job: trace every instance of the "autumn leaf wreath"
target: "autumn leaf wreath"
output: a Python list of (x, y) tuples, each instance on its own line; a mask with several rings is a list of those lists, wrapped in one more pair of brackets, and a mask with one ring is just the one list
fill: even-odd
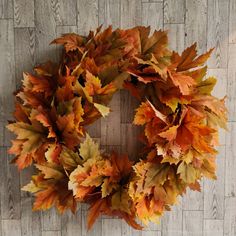
[[(9, 123), (8, 129), (17, 135), (8, 153), (15, 155), (14, 162), (20, 170), (34, 164), (38, 172), (32, 176), (32, 181), (21, 189), (35, 194), (33, 210), (45, 210), (55, 206), (61, 214), (69, 208), (75, 214), (78, 203), (88, 203), (90, 206), (88, 214), (88, 229), (92, 226), (96, 219), (101, 214), (122, 218), (135, 229), (143, 229), (140, 223), (157, 222), (161, 215), (178, 201), (178, 196), (185, 194), (187, 188), (200, 191), (199, 181), (204, 177), (215, 179), (215, 160), (217, 152), (215, 148), (218, 144), (218, 127), (226, 128), (227, 114), (224, 98), (220, 99), (210, 95), (217, 80), (213, 77), (206, 78), (207, 66), (203, 66), (213, 50), (197, 57), (196, 44), (186, 49), (181, 55), (168, 49), (167, 32), (156, 31), (150, 36), (150, 27), (137, 27), (125, 30), (108, 28), (102, 31), (101, 27), (85, 36), (74, 34), (65, 34), (51, 43), (64, 45), (63, 55), (59, 64), (48, 62), (35, 67), (35, 73), (24, 73), (23, 86), (15, 93), (16, 101), (14, 116), (16, 120)], [(108, 105), (114, 94), (121, 89), (125, 89), (140, 102), (132, 124), (144, 127), (140, 136), (145, 148), (133, 162), (125, 155), (119, 155), (115, 152), (109, 153), (100, 150), (99, 145), (86, 133), (86, 128), (97, 120), (108, 115), (110, 111)]]

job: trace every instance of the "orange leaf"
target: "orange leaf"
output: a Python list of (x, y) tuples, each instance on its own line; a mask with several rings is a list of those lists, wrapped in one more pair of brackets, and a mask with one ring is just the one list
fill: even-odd
[(60, 44), (64, 45), (66, 52), (73, 51), (78, 49), (82, 54), (83, 52), (83, 50), (81, 46), (82, 46), (84, 42), (84, 38), (74, 33), (70, 33), (68, 34), (63, 34), (62, 37), (56, 39), (51, 42), (51, 44)]

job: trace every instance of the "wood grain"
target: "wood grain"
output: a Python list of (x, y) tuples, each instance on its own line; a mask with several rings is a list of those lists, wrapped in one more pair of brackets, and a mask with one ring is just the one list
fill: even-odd
[(236, 235), (236, 226), (235, 221), (236, 223), (236, 197), (228, 197), (226, 198), (225, 199), (225, 207), (224, 224), (224, 235), (227, 236)]
[(195, 42), (199, 43), (198, 44), (198, 49), (200, 53), (205, 51), (207, 43), (206, 39), (207, 33), (207, 0), (193, 0), (189, 1), (187, 0), (186, 3), (186, 9), (185, 30), (185, 47), (189, 46)]
[[(89, 236), (177, 236), (206, 236), (210, 235), (219, 236), (236, 236), (236, 152), (235, 146), (236, 132), (236, 5), (236, 0), (0, 0), (0, 113), (0, 175), (1, 179), (0, 192), (0, 236), (72, 236), (76, 235)], [(64, 33), (75, 32), (86, 34), (101, 24), (105, 27), (111, 24), (114, 28), (118, 27), (127, 28), (139, 25), (152, 25), (152, 30), (161, 28), (168, 30), (170, 47), (180, 53), (189, 45), (197, 41), (199, 51), (203, 52), (210, 48), (215, 47), (214, 53), (208, 63), (208, 76), (216, 76), (218, 81), (213, 94), (222, 98), (227, 93), (227, 104), (229, 111), (229, 117), (228, 132), (221, 130), (219, 136), (220, 140), (219, 153), (217, 159), (217, 173), (218, 177), (217, 181), (205, 180), (201, 183), (202, 193), (187, 191), (187, 195), (180, 198), (180, 204), (174, 207), (171, 212), (166, 212), (159, 225), (151, 224), (142, 232), (133, 229), (123, 221), (109, 217), (101, 217), (90, 231), (87, 231), (87, 217), (88, 205), (82, 204), (75, 216), (69, 212), (62, 216), (54, 209), (44, 212), (31, 212), (33, 197), (28, 193), (20, 191), (20, 187), (29, 182), (34, 168), (27, 169), (19, 174), (15, 166), (8, 163), (11, 158), (7, 153), (12, 135), (6, 129), (7, 120), (11, 119), (13, 108), (13, 101), (12, 92), (21, 86), (22, 71), (32, 71), (33, 66), (50, 58), (55, 61), (59, 58), (61, 52), (59, 46), (48, 46), (52, 40)], [(87, 130), (100, 143), (102, 148), (108, 151), (115, 150), (120, 153), (128, 153), (132, 159), (138, 158), (142, 147), (135, 137), (140, 133), (140, 127), (135, 127), (132, 123), (135, 109), (139, 103), (126, 91), (122, 90), (115, 96), (110, 105), (112, 111), (107, 118), (101, 119)]]
[(28, 0), (14, 0), (14, 26), (17, 27), (33, 27), (35, 26), (34, 17), (34, 1)]
[(209, 68), (226, 68), (227, 66), (227, 52), (228, 42), (227, 42), (229, 19), (229, 12), (228, 14), (229, 6), (229, 1), (227, 0), (208, 0), (208, 12), (207, 17), (208, 15), (207, 36), (207, 49), (214, 48), (213, 56), (209, 59), (208, 64)]
[(203, 234), (203, 212), (201, 211), (183, 211), (183, 236), (202, 236)]
[(167, 24), (174, 23), (184, 23), (185, 19), (185, 0), (177, 0), (179, 1), (173, 0), (164, 0), (164, 23), (169, 23)]
[(223, 220), (204, 220), (203, 235), (206, 236), (213, 236), (211, 235), (223, 236)]
[(229, 5), (230, 3), (229, 10), (229, 43), (236, 43), (236, 13), (235, 15), (236, 7), (236, 1), (234, 0), (229, 0)]
[(13, 0), (0, 0), (0, 19), (9, 19), (13, 18)]

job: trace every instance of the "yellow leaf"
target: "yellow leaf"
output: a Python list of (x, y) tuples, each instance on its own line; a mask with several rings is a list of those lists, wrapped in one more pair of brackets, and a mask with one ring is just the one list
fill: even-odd
[(127, 192), (127, 191), (121, 189), (121, 190), (118, 191), (112, 195), (111, 203), (113, 211), (114, 210), (120, 210), (125, 212), (129, 214), (130, 214), (130, 207), (129, 205), (130, 197)]
[(163, 165), (153, 163), (149, 163), (149, 168), (148, 166), (147, 171), (145, 185), (146, 187), (155, 186), (156, 184), (160, 184), (162, 185), (167, 180), (169, 172), (171, 168), (169, 164), (161, 164)]
[(215, 77), (211, 77), (207, 78), (207, 79), (200, 82), (197, 86), (198, 89), (201, 94), (205, 94), (210, 95), (217, 81)]
[(17, 122), (15, 123), (10, 124), (6, 127), (11, 131), (13, 132), (17, 135), (17, 139), (25, 140), (22, 146), (22, 149), (21, 154), (27, 154), (34, 151), (41, 145), (44, 138), (45, 138), (45, 133), (44, 135), (43, 130), (37, 127), (35, 127), (32, 125), (22, 122)]
[(103, 182), (102, 187), (101, 185), (102, 197), (103, 198), (109, 195), (113, 190), (114, 189), (116, 189), (120, 186), (116, 183), (111, 183), (107, 177)]
[(168, 163), (177, 165), (178, 164), (180, 160), (171, 156), (165, 155), (167, 156), (164, 156), (161, 162), (162, 163)]
[(43, 165), (35, 164), (36, 168), (40, 170), (44, 174), (44, 178), (47, 179), (53, 178), (54, 179), (61, 179), (65, 176), (64, 175), (60, 170), (58, 170), (56, 165), (50, 164), (48, 163), (47, 165)]
[(82, 164), (82, 161), (78, 154), (69, 149), (65, 147), (64, 146), (60, 155), (60, 160), (63, 166), (66, 170), (71, 170), (75, 169), (78, 165), (78, 164)]
[(87, 134), (86, 133), (86, 137), (84, 142), (82, 143), (81, 143), (79, 151), (80, 151), (80, 155), (83, 159), (85, 161), (92, 158), (96, 158), (100, 156), (99, 145), (93, 141), (89, 135)]
[(182, 160), (187, 164), (191, 163), (193, 159), (194, 155), (193, 157), (193, 153), (190, 149), (186, 154), (181, 157)]
[(36, 185), (35, 184), (31, 179), (30, 183), (29, 183), (21, 188), (22, 191), (27, 191), (33, 193), (37, 192), (42, 189)]
[(200, 178), (199, 171), (192, 166), (194, 165), (188, 164), (184, 163), (186, 162), (180, 162), (182, 163), (178, 166), (177, 173), (180, 174), (180, 178), (185, 182), (189, 184), (191, 183), (195, 183), (196, 179)]
[(109, 114), (110, 110), (110, 108), (103, 105), (102, 104), (94, 103), (94, 105), (96, 108), (100, 113), (103, 117), (105, 117)]

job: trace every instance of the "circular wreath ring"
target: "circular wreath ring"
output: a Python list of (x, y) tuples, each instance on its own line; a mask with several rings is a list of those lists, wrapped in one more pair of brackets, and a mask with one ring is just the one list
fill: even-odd
[[(95, 32), (91, 31), (87, 37), (75, 34), (65, 34), (51, 43), (64, 45), (63, 55), (59, 64), (48, 62), (35, 67), (35, 74), (24, 73), (23, 87), (16, 92), (15, 121), (10, 122), (7, 128), (17, 135), (8, 153), (16, 155), (13, 161), (20, 170), (34, 164), (38, 171), (32, 178), (31, 182), (21, 189), (35, 194), (34, 210), (45, 210), (55, 206), (61, 213), (68, 209), (75, 213), (78, 201), (90, 204), (88, 215), (88, 229), (92, 226), (98, 216), (102, 214), (123, 218), (128, 224), (137, 229), (143, 228), (136, 220), (146, 223), (158, 220), (165, 210), (177, 202), (178, 196), (184, 194), (187, 188), (200, 191), (199, 181), (203, 177), (215, 179), (215, 162), (218, 127), (226, 128), (227, 115), (224, 99), (218, 99), (210, 94), (216, 82), (214, 77), (205, 78), (207, 69), (204, 65), (213, 50), (197, 57), (196, 43), (185, 50), (181, 55), (168, 49), (167, 32), (156, 31), (150, 36), (150, 27), (138, 27), (125, 30), (108, 28), (102, 31), (100, 26)], [(100, 118), (106, 116), (110, 111), (108, 104), (112, 97), (120, 89), (126, 89), (139, 100), (140, 104), (136, 111), (133, 123), (144, 127), (140, 138), (144, 144), (144, 149), (133, 163), (126, 155), (119, 155), (115, 152), (109, 153), (100, 150), (98, 146), (86, 132), (86, 128)]]

